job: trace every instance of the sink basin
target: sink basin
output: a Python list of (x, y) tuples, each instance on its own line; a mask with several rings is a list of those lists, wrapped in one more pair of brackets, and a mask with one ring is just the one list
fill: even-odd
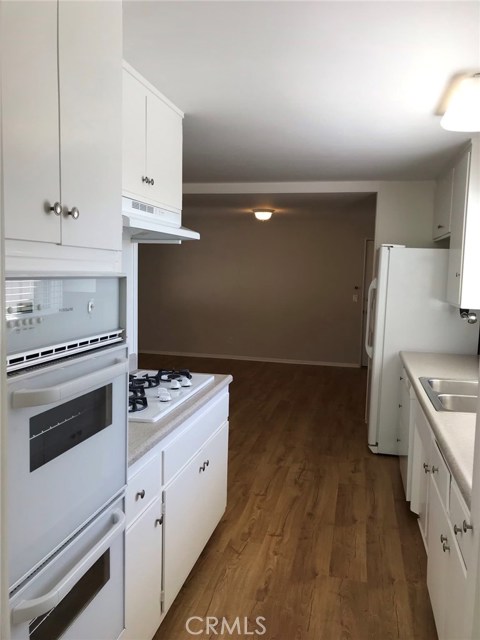
[(478, 399), (477, 396), (446, 394), (439, 394), (438, 398), (444, 409), (444, 410), (451, 411), (461, 412), (476, 413), (477, 409), (477, 403)]
[(476, 413), (477, 409), (478, 389), (479, 384), (477, 380), (462, 380), (420, 377), (419, 379), (428, 396), (434, 407), (438, 411), (446, 411), (459, 412)]
[(478, 396), (478, 381), (474, 380), (459, 380), (451, 379), (427, 378), (428, 382), (431, 387), (436, 393), (441, 394), (468, 395), (466, 396)]

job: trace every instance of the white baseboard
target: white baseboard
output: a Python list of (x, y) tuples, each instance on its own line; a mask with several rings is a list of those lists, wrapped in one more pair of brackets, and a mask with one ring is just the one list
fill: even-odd
[(265, 362), (302, 365), (324, 366), (350, 368), (359, 368), (362, 366), (358, 363), (329, 362), (272, 358), (243, 356), (222, 354), (210, 354), (198, 353), (180, 352), (162, 351), (139, 349), (139, 354), (154, 355), (205, 358), (228, 360), (238, 360), (258, 362)]

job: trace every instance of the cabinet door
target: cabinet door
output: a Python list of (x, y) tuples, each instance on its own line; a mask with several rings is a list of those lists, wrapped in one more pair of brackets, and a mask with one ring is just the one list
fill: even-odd
[(165, 612), (169, 608), (176, 596), (221, 517), (226, 505), (228, 424), (225, 423), (182, 471), (164, 490), (165, 514), (165, 540), (164, 555), (165, 561), (164, 570)]
[(449, 171), (444, 174), (437, 180), (435, 193), (434, 210), (433, 239), (435, 240), (443, 238), (450, 234), (452, 198), (453, 182), (453, 167)]
[(451, 231), (448, 270), (447, 293), (447, 301), (453, 304), (457, 305), (461, 304), (461, 297), (463, 270), (463, 262), (464, 240), (466, 218), (467, 190), (469, 174), (471, 152), (467, 151), (461, 158), (454, 167), (452, 198)]
[(152, 638), (160, 624), (161, 616), (162, 543), (162, 526), (158, 521), (161, 517), (161, 501), (158, 497), (145, 512), (127, 531), (126, 538), (126, 571), (125, 575), (126, 589), (125, 634), (121, 639), (136, 640), (148, 640)]
[(431, 478), (430, 482), (428, 504), (428, 550), (427, 573), (427, 584), (439, 639), (446, 637), (444, 633), (445, 621), (445, 611), (447, 587), (449, 554), (447, 547), (452, 545), (454, 541), (449, 539), (449, 527), (447, 517), (435, 482)]
[(124, 68), (123, 73), (123, 107), (122, 122), (123, 144), (122, 154), (123, 160), (122, 192), (129, 196), (137, 197), (141, 200), (145, 200), (146, 194), (149, 186), (141, 180), (146, 177), (146, 116), (147, 100), (145, 87)]
[(3, 155), (5, 230), (5, 238), (60, 243), (60, 219), (48, 209), (60, 199), (58, 87), (57, 64), (57, 1), (42, 2), (1, 2), (1, 51), (2, 65)]
[(462, 559), (457, 545), (454, 540), (455, 535), (450, 525), (449, 542), (447, 577), (446, 581), (447, 587), (447, 593), (445, 607), (445, 619), (444, 636), (446, 640), (468, 638), (464, 630), (464, 626), (466, 619), (465, 611), (466, 595), (466, 586), (467, 580), (466, 569)]
[(418, 515), (419, 527), (427, 545), (426, 533), (427, 535), (427, 504), (428, 482), (428, 474), (424, 465), (428, 463), (426, 449), (417, 429), (415, 427), (414, 436), (412, 470), (411, 505), (411, 510)]
[(121, 94), (122, 24), (122, 12), (121, 1), (106, 2), (59, 2), (59, 52), (61, 192), (62, 202), (66, 210), (78, 209), (80, 215), (76, 220), (65, 214), (62, 221), (62, 244), (81, 247), (121, 250), (122, 219), (121, 213)]
[(148, 177), (154, 180), (153, 185), (149, 185), (149, 201), (154, 201), (159, 207), (180, 211), (182, 207), (182, 120), (181, 116), (159, 98), (150, 92), (147, 92), (147, 127), (146, 150), (146, 164)]

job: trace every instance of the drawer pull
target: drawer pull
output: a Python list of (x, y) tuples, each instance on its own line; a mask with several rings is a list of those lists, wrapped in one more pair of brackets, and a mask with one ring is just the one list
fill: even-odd
[(204, 464), (204, 465), (208, 467), (209, 466), (209, 462), (210, 462), (208, 458)]
[(450, 547), (444, 542), (442, 546), (443, 552), (445, 553), (446, 551), (450, 551)]
[(427, 463), (423, 463), (423, 468), (425, 473), (429, 473), (430, 471), (429, 465)]
[(431, 470), (432, 474), (433, 474), (439, 471), (439, 467), (434, 467), (436, 466), (432, 465), (432, 469)]
[(203, 464), (203, 465), (199, 467), (199, 473), (201, 473), (201, 472), (205, 471), (205, 464)]
[(443, 543), (447, 542), (448, 540), (447, 536), (444, 536), (442, 533), (440, 536), (440, 542)]
[(473, 527), (470, 523), (469, 525), (465, 519), (463, 522), (463, 530), (465, 534), (468, 530), (472, 530), (473, 532)]
[(139, 492), (137, 492), (136, 497), (135, 499), (137, 500), (141, 499), (143, 500), (145, 496), (145, 490), (143, 489)]
[(155, 522), (155, 526), (159, 526), (163, 524), (163, 516), (160, 516), (162, 517), (156, 519)]
[(462, 533), (462, 528), (457, 526), (455, 523), (453, 529), (456, 536), (458, 533)]

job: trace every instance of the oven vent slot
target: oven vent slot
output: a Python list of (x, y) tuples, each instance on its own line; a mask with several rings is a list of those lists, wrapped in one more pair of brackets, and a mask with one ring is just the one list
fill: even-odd
[(66, 357), (68, 351), (68, 356), (74, 355), (123, 341), (123, 330), (120, 329), (115, 331), (93, 336), (79, 340), (53, 345), (40, 349), (32, 350), (7, 356), (7, 373), (11, 373), (25, 368), (43, 364), (47, 362)]

